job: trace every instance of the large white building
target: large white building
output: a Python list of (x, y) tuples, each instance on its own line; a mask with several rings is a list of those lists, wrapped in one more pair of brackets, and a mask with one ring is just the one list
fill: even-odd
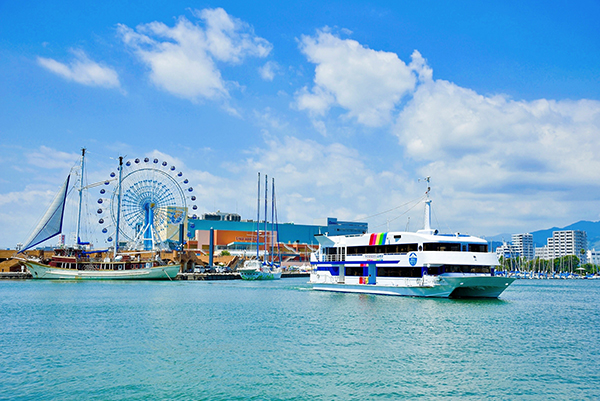
[(552, 237), (547, 239), (547, 245), (543, 248), (536, 248), (535, 252), (540, 258), (549, 260), (558, 258), (569, 255), (574, 255), (579, 258), (581, 264), (587, 263), (587, 234), (585, 231), (577, 230), (563, 230), (561, 231), (554, 231)]
[(588, 250), (587, 253), (587, 263), (591, 263), (595, 265), (600, 265), (600, 251), (596, 251), (595, 249), (591, 250)]
[(533, 260), (535, 256), (535, 252), (533, 240), (533, 235), (529, 233), (522, 234), (512, 234), (512, 244), (514, 248), (525, 260)]

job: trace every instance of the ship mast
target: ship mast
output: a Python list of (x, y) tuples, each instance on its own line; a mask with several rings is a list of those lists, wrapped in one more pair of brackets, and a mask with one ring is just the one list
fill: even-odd
[(259, 260), (259, 254), (260, 234), (260, 172), (258, 172), (258, 186), (257, 207), (257, 240), (256, 244), (257, 250), (257, 260)]
[(271, 204), (272, 208), (271, 219), (271, 236), (270, 257), (270, 262), (273, 266), (274, 260), (274, 237), (275, 231), (274, 233), (275, 217), (275, 195), (274, 178), (272, 178), (272, 199)]
[(424, 226), (424, 230), (429, 231), (431, 231), (431, 200), (429, 197), (430, 188), (429, 184), (430, 182), (430, 178), (429, 176), (424, 179), (427, 183), (427, 187), (425, 205)]
[(84, 173), (84, 160), (86, 148), (82, 148), (81, 164), (80, 171), (80, 176), (79, 197), (78, 212), (76, 237), (77, 239), (77, 248), (81, 244), (80, 233), (81, 218), (82, 202), (83, 189)]
[(114, 256), (116, 257), (118, 252), (119, 240), (119, 232), (120, 220), (121, 206), (122, 184), (121, 186), (122, 180), (123, 157), (119, 155), (119, 170), (118, 193), (117, 209), (116, 224), (115, 242), (114, 251)]
[(430, 175), (425, 178), (421, 180), (427, 181), (427, 189), (425, 193), (425, 201), (424, 220), (423, 229), (416, 232), (424, 234), (433, 235), (437, 233), (437, 230), (433, 230), (431, 227), (431, 204), (432, 200), (430, 199), (429, 194), (431, 189), (429, 185), (430, 181)]
[(266, 174), (265, 175), (265, 212), (264, 233), (265, 241), (263, 257), (263, 261), (265, 264), (269, 261), (267, 260), (268, 244), (268, 178)]

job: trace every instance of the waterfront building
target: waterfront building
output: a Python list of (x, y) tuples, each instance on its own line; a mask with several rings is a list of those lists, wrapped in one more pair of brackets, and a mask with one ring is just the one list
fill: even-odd
[(314, 221), (315, 225), (323, 227), (327, 227), (326, 229), (326, 233), (331, 236), (336, 235), (344, 235), (363, 234), (368, 231), (368, 223), (364, 222), (356, 222), (338, 221), (337, 218), (328, 217), (324, 219), (318, 219)]
[[(573, 255), (577, 256), (579, 259), (581, 264), (587, 263), (587, 234), (585, 231), (577, 230), (563, 230), (559, 231), (554, 231), (552, 237), (548, 238), (545, 253), (545, 260), (556, 259), (564, 256)], [(537, 248), (536, 249), (536, 257), (537, 255)]]
[(512, 244), (520, 256), (522, 256), (526, 261), (533, 260), (535, 256), (535, 252), (533, 242), (533, 235), (529, 233), (525, 233), (521, 234), (512, 234)]
[(596, 265), (600, 265), (600, 251), (597, 251), (594, 249), (587, 251), (587, 263), (590, 263)]
[(535, 258), (541, 259), (544, 260), (550, 260), (551, 258), (549, 255), (549, 250), (547, 246), (546, 245), (542, 247), (536, 247), (535, 250)]
[(215, 221), (237, 221), (237, 222), (241, 221), (241, 217), (239, 214), (235, 213), (224, 213), (219, 211), (212, 213), (206, 213), (202, 215), (202, 219), (204, 220)]

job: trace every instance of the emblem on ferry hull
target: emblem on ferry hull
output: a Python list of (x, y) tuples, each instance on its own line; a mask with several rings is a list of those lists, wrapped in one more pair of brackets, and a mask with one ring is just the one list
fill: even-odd
[(413, 252), (409, 254), (409, 263), (411, 266), (415, 266), (417, 262), (417, 257), (416, 253)]

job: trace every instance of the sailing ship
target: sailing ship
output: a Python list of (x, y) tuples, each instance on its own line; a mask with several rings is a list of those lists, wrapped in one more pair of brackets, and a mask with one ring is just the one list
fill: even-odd
[(339, 236), (317, 235), (316, 238), (320, 245), (318, 251), (311, 255), (311, 264), (314, 268), (309, 280), (314, 290), (423, 297), (497, 298), (516, 278), (496, 276), (495, 271), (499, 264), (496, 254), (489, 252), (487, 241), (473, 236), (461, 234), (442, 234), (431, 228), (431, 203), (428, 186), (425, 196), (425, 211), (424, 228), (416, 232), (389, 232)]
[[(151, 252), (139, 252), (119, 253), (119, 224), (117, 220), (114, 251), (111, 256), (108, 250), (85, 250), (89, 243), (81, 241), (80, 234), (82, 199), (82, 192), (86, 189), (83, 184), (85, 152), (85, 147), (81, 154), (78, 212), (76, 237), (78, 242), (72, 247), (61, 249), (55, 249), (55, 253), (48, 259), (33, 257), (23, 253), (35, 246), (62, 233), (64, 214), (71, 174), (70, 173), (48, 209), (19, 253), (22, 257), (16, 257), (23, 262), (34, 279), (106, 280), (172, 280), (179, 272), (182, 265), (172, 262), (166, 262), (161, 259), (159, 253)], [(123, 166), (123, 158), (119, 157), (119, 195), (120, 191), (121, 174)], [(120, 197), (119, 198), (117, 217), (120, 213)]]
[(243, 280), (272, 280), (281, 278), (282, 270), (274, 258), (273, 244), (276, 239), (274, 235), (276, 231), (273, 226), (275, 226), (275, 197), (274, 180), (273, 178), (272, 197), (272, 219), (270, 260), (267, 260), (268, 234), (267, 228), (268, 226), (267, 217), (268, 205), (267, 207), (268, 189), (268, 178), (265, 174), (265, 206), (264, 251), (262, 261), (260, 257), (260, 171), (258, 174), (258, 191), (257, 218), (256, 247), (257, 251), (255, 259), (246, 260), (242, 268), (238, 269), (239, 274)]

